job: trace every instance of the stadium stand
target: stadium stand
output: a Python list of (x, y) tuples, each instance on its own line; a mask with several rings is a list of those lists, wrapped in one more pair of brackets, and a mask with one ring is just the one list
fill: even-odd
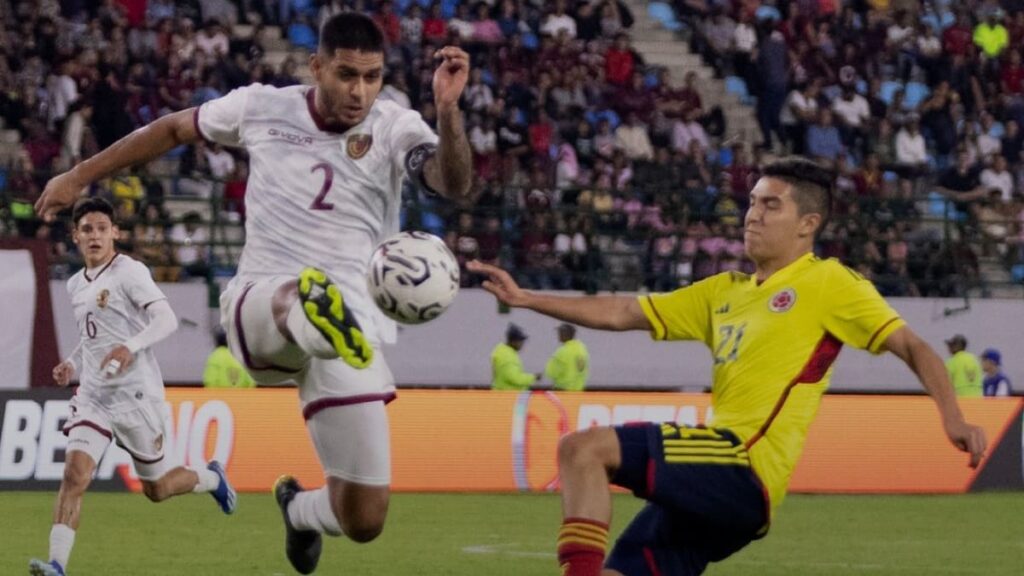
[[(442, 235), (462, 262), (475, 257), (506, 264), (528, 287), (588, 290), (669, 290), (723, 270), (747, 270), (740, 233), (747, 192), (764, 158), (793, 151), (822, 157), (838, 169), (836, 214), (820, 239), (819, 253), (840, 258), (875, 281), (884, 295), (963, 296), (1024, 294), (1024, 133), (1023, 11), (1006, 12), (979, 1), (926, 3), (910, 0), (860, 3), (745, 1), (708, 3), (703, 0), (646, 3), (638, 0), (467, 3), (458, 1), (124, 0), (3, 2), (0, 16), (0, 233), (50, 240), (53, 277), (65, 277), (81, 265), (65, 225), (35, 220), (31, 206), (49, 177), (162, 114), (200, 104), (252, 81), (282, 86), (311, 81), (305, 66), (319, 20), (342, 9), (372, 12), (389, 39), (387, 83), (381, 95), (417, 109), (432, 122), (431, 51), (443, 43), (459, 44), (472, 54), (474, 69), (464, 100), (479, 195), (477, 207), (465, 213), (410, 188), (405, 201), (404, 224)], [(147, 261), (162, 280), (211, 281), (232, 275), (243, 238), (246, 159), (235, 151), (201, 145), (176, 150), (145, 168), (98, 184), (89, 192), (115, 199), (126, 234), (122, 248)]]

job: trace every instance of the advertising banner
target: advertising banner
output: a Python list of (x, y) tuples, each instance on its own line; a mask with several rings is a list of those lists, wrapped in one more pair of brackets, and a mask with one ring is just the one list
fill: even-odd
[[(692, 425), (706, 422), (711, 415), (710, 396), (698, 394), (642, 393), (578, 393), (403, 390), (389, 408), (393, 462), (393, 488), (398, 491), (545, 491), (559, 488), (556, 457), (558, 438), (571, 431), (638, 421), (671, 421)], [(823, 493), (957, 493), (979, 488), (1024, 489), (1021, 425), (1021, 398), (961, 400), (967, 418), (984, 427), (991, 444), (988, 458), (978, 471), (967, 468), (967, 456), (955, 450), (945, 439), (934, 404), (924, 396), (826, 396), (791, 484), (791, 491)], [(217, 390), (178, 388), (166, 391), (172, 413), (164, 448), (175, 461), (201, 467), (212, 458), (225, 463), (230, 478), (239, 491), (266, 492), (281, 473), (293, 474), (309, 487), (323, 484), (323, 476), (303, 422), (295, 389)], [(69, 390), (0, 393), (0, 489), (54, 489), (59, 482), (67, 439), (59, 432), (68, 411)], [(139, 490), (127, 453), (113, 445), (100, 462), (95, 488)]]

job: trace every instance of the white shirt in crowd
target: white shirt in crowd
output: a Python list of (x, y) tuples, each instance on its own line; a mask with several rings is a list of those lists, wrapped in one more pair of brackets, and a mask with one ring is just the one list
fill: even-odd
[(575, 38), (577, 34), (577, 26), (575, 21), (572, 16), (566, 14), (558, 15), (551, 13), (543, 23), (540, 29), (542, 34), (550, 36), (557, 36), (559, 31), (565, 29), (569, 38)]
[(923, 136), (919, 131), (915, 134), (911, 134), (906, 128), (901, 128), (897, 133), (895, 138), (896, 156), (898, 162), (902, 164), (915, 165), (926, 163), (928, 159), (925, 140)]
[(629, 160), (652, 160), (654, 155), (653, 148), (648, 135), (647, 130), (643, 125), (639, 124), (632, 126), (623, 122), (615, 131), (615, 148), (622, 150)]
[(1011, 201), (1014, 189), (1014, 183), (1012, 174), (1008, 170), (998, 171), (992, 168), (987, 168), (980, 173), (980, 183), (987, 190), (996, 189), (1000, 191), (1002, 201), (1007, 203)]
[(798, 124), (800, 119), (793, 112), (794, 108), (804, 114), (818, 111), (818, 104), (816, 99), (808, 98), (804, 93), (799, 90), (792, 90), (788, 96), (780, 116), (780, 120), (783, 125), (790, 126)]
[(853, 98), (849, 100), (840, 97), (835, 100), (832, 105), (833, 112), (848, 126), (859, 128), (870, 118), (870, 109), (866, 99), (862, 96), (858, 94), (854, 94)]

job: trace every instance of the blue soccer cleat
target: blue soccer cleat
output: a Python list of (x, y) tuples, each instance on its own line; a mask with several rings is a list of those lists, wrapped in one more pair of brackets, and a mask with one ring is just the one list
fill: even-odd
[(302, 489), (296, 479), (290, 476), (281, 476), (275, 483), (273, 489), (274, 496), (282, 512), (286, 531), (286, 555), (295, 570), (301, 574), (310, 574), (315, 571), (322, 551), (322, 539), (320, 534), (313, 530), (297, 530), (291, 523), (288, 512), (288, 505)]
[(56, 560), (49, 562), (44, 562), (38, 559), (32, 559), (29, 564), (29, 576), (67, 576), (63, 568)]
[(207, 468), (215, 473), (219, 476), (219, 483), (217, 488), (211, 492), (211, 496), (215, 499), (222, 511), (226, 514), (233, 514), (237, 507), (237, 494), (228, 481), (226, 474), (221, 464), (215, 460), (208, 463)]

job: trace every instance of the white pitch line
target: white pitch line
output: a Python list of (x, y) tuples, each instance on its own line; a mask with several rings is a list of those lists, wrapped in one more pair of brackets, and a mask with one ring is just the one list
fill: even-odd
[(776, 566), (842, 569), (857, 571), (884, 571), (888, 573), (903, 571), (926, 572), (934, 573), (938, 572), (960, 574), (988, 574), (989, 570), (980, 568), (960, 568), (945, 566), (925, 566), (921, 565), (907, 566), (897, 566), (882, 564), (862, 563), (826, 562), (792, 562), (764, 561), (740, 559), (722, 561), (726, 564), (741, 564), (759, 566)]
[(506, 543), (508, 544), (466, 546), (461, 549), (463, 553), (472, 554), (490, 554), (517, 557), (544, 559), (552, 559), (557, 557), (556, 553), (546, 552), (538, 552), (513, 550), (520, 545), (517, 543)]

